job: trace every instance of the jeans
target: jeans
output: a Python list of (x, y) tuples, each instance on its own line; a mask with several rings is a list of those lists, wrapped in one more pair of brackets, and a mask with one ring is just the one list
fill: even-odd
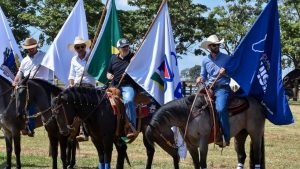
[(128, 85), (124, 86), (122, 86), (120, 87), (122, 94), (124, 104), (126, 109), (126, 113), (129, 120), (131, 124), (135, 127), (136, 127), (136, 109), (134, 100), (135, 98), (136, 92), (132, 86)]
[[(34, 131), (35, 127), (35, 118), (29, 118), (28, 121), (28, 126), (30, 131)], [(28, 108), (28, 115), (31, 116), (35, 114), (36, 112), (36, 106), (32, 103), (31, 103)]]
[(228, 103), (231, 91), (230, 87), (228, 86), (229, 87), (225, 86), (227, 87), (218, 88), (214, 90), (215, 95), (216, 99), (215, 102), (216, 110), (218, 114), (223, 132), (225, 139), (226, 142), (229, 142), (230, 138), (230, 131), (229, 118), (227, 108)]

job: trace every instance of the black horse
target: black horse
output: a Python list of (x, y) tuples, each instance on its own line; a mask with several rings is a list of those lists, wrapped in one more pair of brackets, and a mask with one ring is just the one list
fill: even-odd
[(0, 77), (0, 125), (4, 133), (6, 145), (6, 169), (10, 169), (11, 167), (11, 159), (13, 147), (12, 147), (14, 143), (14, 150), (16, 158), (16, 167), (17, 169), (21, 168), (20, 151), (21, 153), (20, 138), (20, 130), (24, 128), (25, 121), (24, 120), (17, 117), (15, 102), (15, 99), (10, 100), (10, 96), (12, 95), (13, 87), (12, 87), (10, 82), (1, 76)]
[[(43, 124), (47, 132), (50, 143), (50, 148), (52, 159), (52, 168), (57, 169), (58, 142), (60, 144), (61, 156), (62, 163), (64, 169), (68, 167), (69, 168), (73, 168), (75, 161), (75, 156), (72, 156), (73, 160), (67, 159), (66, 151), (68, 142), (68, 137), (60, 134), (59, 131), (56, 120), (52, 114), (51, 107), (51, 98), (57, 96), (62, 90), (62, 89), (51, 84), (46, 81), (38, 79), (30, 79), (26, 78), (20, 82), (17, 87), (15, 93), (16, 99), (17, 105), (16, 103), (17, 112), (22, 115), (27, 111), (27, 107), (32, 104), (34, 104), (38, 110), (40, 114)], [(75, 143), (70, 149), (74, 151)]]
[[(185, 140), (188, 150), (192, 157), (195, 169), (203, 168), (207, 168), (207, 154), (210, 134), (213, 126), (213, 120), (209, 110), (209, 103), (203, 94), (199, 94), (197, 98), (193, 95), (184, 98), (172, 101), (161, 107), (153, 117), (146, 131), (146, 135), (148, 139), (152, 144), (155, 142), (165, 150), (169, 154), (173, 157), (174, 167), (175, 169), (179, 169), (179, 162), (178, 149), (176, 146), (174, 139), (174, 135), (170, 128), (173, 126), (178, 126), (182, 135), (186, 135)], [(238, 158), (238, 169), (242, 169), (246, 158), (245, 148), (244, 144), (248, 135), (251, 137), (250, 156), (250, 167), (256, 169), (261, 168), (265, 168), (264, 159), (264, 138), (265, 110), (259, 102), (251, 97), (247, 97), (249, 107), (242, 112), (236, 115), (230, 117), (230, 124), (231, 136), (235, 136), (235, 148)], [(190, 111), (194, 99), (196, 99), (192, 113), (190, 115)], [(200, 161), (199, 158), (199, 152), (198, 148), (200, 148)]]
[[(70, 124), (73, 124), (73, 119), (77, 116), (86, 124), (91, 137), (92, 141), (96, 148), (98, 153), (99, 161), (100, 165), (110, 164), (113, 145), (115, 143), (118, 154), (116, 168), (120, 169), (124, 168), (124, 160), (127, 155), (126, 151), (127, 147), (125, 143), (118, 137), (116, 137), (116, 126), (117, 121), (110, 103), (108, 98), (107, 98), (105, 90), (97, 90), (93, 88), (76, 87), (72, 87), (62, 92), (58, 97), (53, 100), (53, 105), (56, 111), (56, 117), (61, 133), (68, 134), (70, 129)], [(148, 158), (146, 167), (147, 169), (151, 168), (152, 161), (153, 159), (154, 149), (147, 141), (144, 136), (144, 144), (147, 149)], [(149, 124), (146, 117), (141, 124), (141, 130), (145, 132), (145, 123)], [(122, 119), (125, 117), (123, 115)], [(123, 133), (119, 133), (122, 135)]]

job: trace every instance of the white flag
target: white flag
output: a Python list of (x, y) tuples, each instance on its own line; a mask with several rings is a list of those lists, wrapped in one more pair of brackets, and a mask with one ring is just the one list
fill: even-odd
[[(179, 75), (178, 62), (177, 62), (174, 39), (173, 34), (170, 17), (169, 15), (167, 2), (165, 2), (161, 10), (155, 20), (149, 32), (145, 38), (141, 46), (135, 56), (126, 70), (127, 74), (149, 93), (158, 103), (162, 105), (168, 102), (178, 98), (182, 98), (182, 93), (181, 89), (182, 87)], [(185, 159), (187, 151), (182, 138), (179, 131), (176, 127), (171, 127), (175, 135), (175, 140), (177, 140), (178, 151), (180, 158)]]
[(73, 43), (76, 36), (80, 36), (84, 39), (88, 39), (88, 32), (85, 12), (83, 0), (78, 0), (69, 16), (59, 32), (48, 50), (41, 64), (42, 65), (52, 70), (58, 78), (60, 80), (66, 85), (68, 84), (68, 78), (70, 67), (71, 60), (75, 53), (70, 51), (67, 46), (72, 43)]
[(181, 84), (179, 75), (178, 64), (176, 56), (175, 46), (174, 42), (173, 33), (171, 25), (171, 21), (169, 16), (168, 7), (167, 3), (165, 3), (153, 24), (147, 36), (146, 36), (142, 45), (131, 62), (126, 71), (131, 77), (133, 79), (151, 95), (153, 96), (156, 101), (162, 105), (172, 100), (182, 97)]
[[(19, 48), (13, 35), (11, 29), (9, 25), (6, 17), (3, 12), (1, 6), (0, 9), (0, 64), (1, 66), (0, 71), (0, 75), (7, 79), (7, 80), (12, 81), (14, 77), (14, 76), (9, 68), (9, 67), (2, 65), (4, 63), (5, 59), (11, 59), (17, 64), (16, 67), (21, 62), (22, 58)], [(13, 56), (10, 58), (8, 57)]]

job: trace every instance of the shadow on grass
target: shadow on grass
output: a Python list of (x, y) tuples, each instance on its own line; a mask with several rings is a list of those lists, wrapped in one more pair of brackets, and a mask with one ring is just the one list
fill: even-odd
[[(45, 168), (50, 166), (44, 165), (40, 164), (42, 165), (36, 164), (22, 164), (21, 162), (21, 166), (23, 167), (34, 168)], [(5, 168), (6, 164), (5, 160), (4, 162), (3, 162), (0, 164), (0, 168)], [(12, 168), (13, 168), (17, 165), (15, 163), (12, 163)]]
[(289, 103), (289, 105), (300, 105), (300, 101), (298, 100), (299, 101), (294, 101), (290, 100)]

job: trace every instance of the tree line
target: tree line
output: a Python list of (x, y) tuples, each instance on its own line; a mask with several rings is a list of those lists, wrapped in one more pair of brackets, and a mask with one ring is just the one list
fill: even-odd
[[(223, 6), (217, 6), (211, 9), (203, 4), (193, 3), (192, 0), (170, 0), (168, 1), (176, 45), (176, 51), (183, 60), (185, 55), (205, 55), (205, 52), (198, 47), (200, 42), (211, 34), (216, 34), (226, 40), (223, 46), (224, 50), (226, 50), (228, 54), (232, 54), (237, 46), (250, 28), (255, 20), (263, 9), (268, 0), (223, 0)], [(0, 5), (8, 19), (13, 32), (17, 41), (20, 42), (30, 35), (30, 28), (34, 27), (42, 32), (39, 37), (39, 41), (42, 45), (51, 43), (69, 15), (77, 0), (20, 0), (16, 1), (6, 0), (1, 0)], [(300, 69), (300, 1), (290, 0), (278, 0), (280, 17), (281, 33), (282, 53), (284, 57), (282, 61), (283, 68), (291, 66)], [(128, 0), (129, 5), (135, 7), (135, 10), (118, 10), (118, 14), (123, 35), (127, 38), (137, 47), (141, 41), (156, 13), (161, 3), (161, 0)], [(100, 0), (84, 0), (90, 39), (93, 39), (104, 5)]]

